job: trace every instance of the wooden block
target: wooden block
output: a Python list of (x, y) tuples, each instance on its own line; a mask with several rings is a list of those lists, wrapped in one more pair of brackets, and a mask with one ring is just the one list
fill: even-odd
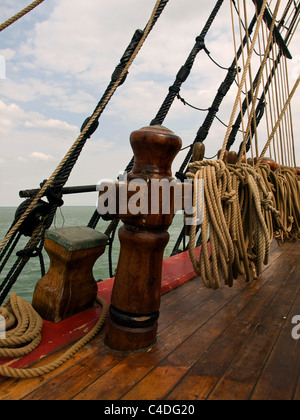
[(56, 323), (88, 308), (94, 305), (97, 295), (97, 284), (93, 276), (93, 267), (98, 258), (104, 253), (107, 242), (107, 237), (103, 234), (87, 227), (72, 227), (50, 230), (46, 233), (45, 248), (50, 258), (50, 268), (48, 273), (37, 283), (32, 302), (33, 306), (42, 317), (43, 319)]

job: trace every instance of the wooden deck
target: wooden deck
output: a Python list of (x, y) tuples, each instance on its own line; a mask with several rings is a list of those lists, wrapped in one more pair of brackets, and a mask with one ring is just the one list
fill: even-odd
[[(136, 354), (124, 355), (112, 353), (103, 346), (103, 333), (89, 344), (58, 370), (44, 377), (30, 380), (5, 380), (0, 383), (0, 400), (139, 400), (300, 400), (300, 340), (292, 339), (293, 317), (300, 314), (300, 242), (296, 241), (279, 248), (274, 242), (269, 266), (265, 269), (262, 279), (249, 285), (239, 279), (231, 290), (225, 286), (215, 292), (205, 289), (200, 280), (196, 279), (163, 296), (158, 343), (153, 349)], [(57, 357), (58, 353), (43, 360), (41, 364)]]

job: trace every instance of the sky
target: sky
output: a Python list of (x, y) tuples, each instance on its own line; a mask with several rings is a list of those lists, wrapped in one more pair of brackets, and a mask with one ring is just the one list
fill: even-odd
[[(78, 136), (83, 121), (90, 116), (109, 83), (111, 74), (118, 63), (135, 30), (145, 28), (156, 0), (50, 0), (46, 1), (9, 28), (0, 33), (0, 58), (5, 60), (6, 78), (0, 79), (0, 206), (19, 206), (22, 202), (18, 194), (21, 189), (38, 188), (40, 183), (50, 176)], [(132, 155), (129, 138), (131, 132), (150, 124), (161, 105), (180, 68), (185, 62), (215, 3), (201, 0), (170, 0), (163, 14), (147, 40), (130, 70), (126, 83), (118, 89), (101, 118), (98, 130), (88, 142), (68, 182), (67, 186), (96, 184), (100, 179), (116, 179), (119, 173), (124, 170)], [(181, 94), (187, 101), (200, 108), (209, 108), (226, 73), (211, 62), (205, 53), (201, 52), (196, 61), (190, 78), (184, 83)], [(206, 39), (206, 45), (212, 56), (223, 66), (228, 67), (232, 62), (234, 54), (229, 1), (226, 0)], [(206, 115), (183, 105), (180, 101), (176, 100), (164, 124), (182, 138), (184, 147), (191, 144)], [(223, 142), (226, 128), (216, 119), (206, 142), (206, 157), (215, 155)], [(4, 21), (29, 4), (31, 0), (0, 0), (0, 22)], [(295, 82), (300, 70), (300, 37), (298, 33), (289, 47), (295, 59), (290, 68), (290, 85)], [(300, 166), (300, 101), (298, 93), (292, 102), (297, 160)], [(65, 196), (65, 205), (95, 205), (97, 196), (93, 193), (76, 196)], [(228, 124), (237, 89), (235, 85), (224, 101), (219, 115), (224, 122)], [(174, 162), (173, 173), (177, 171), (187, 152), (181, 152)]]

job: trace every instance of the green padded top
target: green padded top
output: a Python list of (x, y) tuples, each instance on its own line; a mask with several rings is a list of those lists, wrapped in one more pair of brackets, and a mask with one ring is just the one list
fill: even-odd
[(64, 228), (52, 229), (47, 231), (45, 237), (46, 239), (50, 239), (66, 248), (67, 250), (72, 251), (84, 250), (98, 247), (107, 245), (108, 237), (102, 233), (90, 228), (83, 226), (77, 227), (68, 227)]

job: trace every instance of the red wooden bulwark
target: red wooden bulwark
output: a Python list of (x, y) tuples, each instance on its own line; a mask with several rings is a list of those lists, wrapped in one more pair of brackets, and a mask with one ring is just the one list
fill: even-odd
[[(18, 368), (23, 368), (36, 362), (45, 356), (53, 353), (79, 340), (93, 328), (103, 309), (98, 305), (93, 308), (76, 315), (57, 324), (48, 321), (44, 321), (42, 333), (42, 340), (38, 348), (28, 355), (9, 364), (9, 359), (1, 359), (0, 364), (7, 364), (11, 367)], [(161, 293), (164, 294), (195, 278), (195, 273), (187, 251), (164, 260), (162, 274), (162, 284)], [(111, 300), (111, 295), (114, 282), (114, 277), (98, 284), (98, 293), (109, 305)], [(197, 248), (196, 255), (200, 255), (200, 248)]]

